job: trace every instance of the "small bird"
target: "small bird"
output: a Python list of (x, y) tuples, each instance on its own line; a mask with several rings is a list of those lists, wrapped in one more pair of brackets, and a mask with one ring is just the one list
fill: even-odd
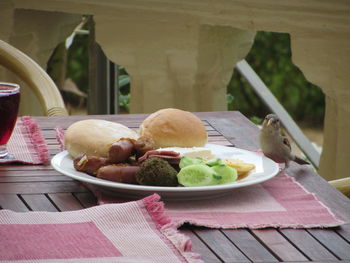
[(277, 115), (273, 114), (268, 114), (265, 118), (263, 122), (261, 131), (259, 136), (260, 146), (264, 154), (264, 155), (278, 163), (285, 163), (284, 169), (289, 168), (289, 162), (293, 161), (299, 164), (311, 164), (299, 157), (294, 155), (291, 150), (291, 146), (289, 141), (287, 137), (282, 134), (280, 121)]

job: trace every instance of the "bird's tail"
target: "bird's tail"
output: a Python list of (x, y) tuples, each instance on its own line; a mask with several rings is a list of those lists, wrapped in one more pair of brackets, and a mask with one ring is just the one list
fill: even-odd
[(309, 162), (297, 156), (295, 156), (294, 161), (295, 162), (301, 165), (307, 164), (311, 164)]

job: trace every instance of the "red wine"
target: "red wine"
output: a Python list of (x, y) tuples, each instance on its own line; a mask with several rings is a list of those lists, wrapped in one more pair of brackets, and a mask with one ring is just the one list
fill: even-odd
[(8, 86), (0, 83), (0, 145), (5, 145), (8, 141), (11, 135), (15, 125), (17, 118), (18, 111), (20, 98), (20, 95), (18, 86)]

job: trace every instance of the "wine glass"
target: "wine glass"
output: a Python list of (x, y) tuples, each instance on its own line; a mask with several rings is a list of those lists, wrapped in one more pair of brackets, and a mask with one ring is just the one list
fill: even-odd
[(16, 123), (19, 106), (20, 96), (20, 89), (19, 85), (11, 83), (0, 82), (0, 159), (11, 159), (15, 157), (8, 153), (6, 146), (10, 138)]

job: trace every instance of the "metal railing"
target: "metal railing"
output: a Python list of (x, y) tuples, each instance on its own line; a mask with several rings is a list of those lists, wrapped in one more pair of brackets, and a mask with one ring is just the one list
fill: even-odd
[(269, 109), (279, 117), (283, 125), (289, 134), (313, 165), (317, 169), (319, 166), (320, 154), (315, 147), (305, 135), (299, 127), (284, 108), (256, 73), (247, 62), (246, 60), (242, 60), (236, 64), (236, 68), (239, 72), (249, 83), (256, 93)]

